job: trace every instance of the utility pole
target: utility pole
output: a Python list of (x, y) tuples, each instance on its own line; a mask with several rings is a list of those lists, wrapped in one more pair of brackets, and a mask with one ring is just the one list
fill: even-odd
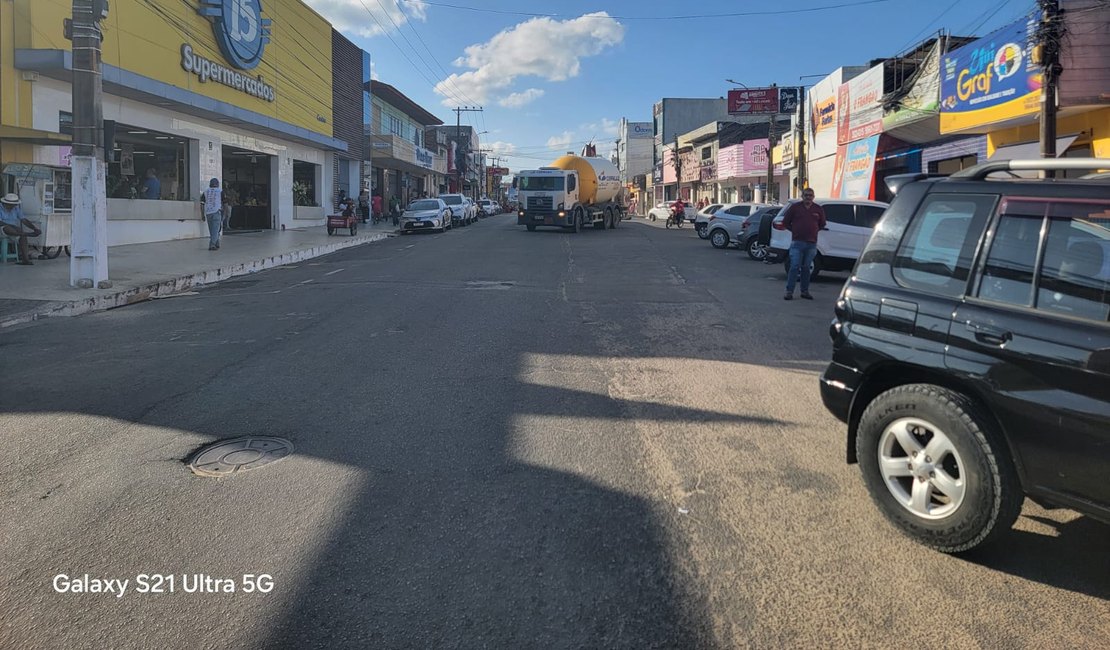
[(796, 163), (798, 170), (798, 197), (805, 188), (807, 183), (806, 154), (806, 117), (807, 111), (806, 106), (805, 87), (799, 87), (799, 101), (798, 114), (799, 134), (797, 140), (798, 145), (798, 150), (796, 158)]
[(101, 59), (102, 34), (99, 24), (108, 14), (108, 0), (73, 0), (70, 32), (72, 39), (72, 105), (73, 119), (72, 168), (73, 200), (71, 245), (70, 284), (78, 288), (109, 288), (107, 249), (107, 218), (103, 126)]
[(681, 199), (681, 187), (682, 183), (681, 178), (681, 171), (682, 165), (679, 153), (679, 148), (678, 137), (676, 133), (674, 141), (673, 156), (673, 165), (675, 169), (677, 186), (675, 199)]
[[(1060, 40), (1062, 36), (1060, 7), (1057, 0), (1038, 0), (1042, 14), (1041, 21), (1037, 31), (1037, 44), (1034, 50), (1034, 61), (1042, 65), (1043, 81), (1040, 102), (1040, 145), (1042, 158), (1057, 158), (1056, 144), (1057, 134), (1056, 116), (1057, 112), (1057, 86), (1062, 67), (1059, 62)], [(1042, 172), (1046, 178), (1055, 178), (1055, 171), (1047, 170)]]
[(483, 112), (482, 107), (457, 107), (452, 111), (456, 112), (456, 129), (455, 136), (456, 148), (455, 157), (456, 169), (458, 188), (458, 193), (464, 194), (463, 189), (464, 162), (465, 158), (460, 156), (462, 148), (461, 145), (462, 136), (461, 129), (461, 114), (464, 112)]
[(766, 152), (767, 162), (767, 179), (764, 202), (770, 205), (773, 201), (774, 194), (771, 190), (774, 183), (773, 174), (773, 157), (772, 153), (774, 145), (776, 114), (772, 113), (769, 118), (768, 143)]

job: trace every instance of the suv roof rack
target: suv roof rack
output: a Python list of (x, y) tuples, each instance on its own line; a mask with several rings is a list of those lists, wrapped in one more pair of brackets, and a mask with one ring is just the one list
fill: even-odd
[(1093, 171), (1110, 169), (1110, 159), (1088, 158), (1067, 158), (1065, 159), (1029, 159), (988, 162), (965, 169), (952, 174), (949, 178), (960, 179), (983, 180), (991, 173), (1002, 171), (1091, 170)]

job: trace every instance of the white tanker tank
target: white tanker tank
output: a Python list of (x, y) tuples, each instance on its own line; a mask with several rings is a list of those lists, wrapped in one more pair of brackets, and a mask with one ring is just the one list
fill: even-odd
[(590, 224), (599, 229), (615, 228), (623, 218), (623, 207), (616, 198), (620, 195), (621, 185), (617, 168), (611, 161), (599, 157), (568, 154), (558, 158), (548, 166), (535, 170), (521, 170), (516, 176), (518, 191), (518, 224), (527, 226), (530, 232), (538, 226), (556, 226), (578, 230)]

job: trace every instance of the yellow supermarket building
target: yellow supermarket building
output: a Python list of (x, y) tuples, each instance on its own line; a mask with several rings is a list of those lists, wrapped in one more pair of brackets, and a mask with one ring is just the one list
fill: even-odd
[[(336, 137), (333, 121), (333, 40), (336, 36), (329, 23), (299, 0), (112, 0), (109, 16), (101, 23), (109, 245), (201, 237), (207, 233), (195, 201), (211, 178), (219, 178), (233, 204), (231, 229), (280, 229), (320, 224), (339, 178), (357, 179), (361, 154), (351, 160), (347, 139)], [(46, 222), (49, 236), (67, 243), (72, 193), (68, 161), (72, 128), (72, 55), (63, 24), (72, 12), (71, 0), (3, 0), (0, 9), (0, 191), (20, 194), (26, 216)]]

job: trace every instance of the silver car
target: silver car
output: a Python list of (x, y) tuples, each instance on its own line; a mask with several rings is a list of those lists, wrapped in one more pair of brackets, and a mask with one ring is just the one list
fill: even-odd
[(710, 204), (697, 212), (697, 216), (694, 224), (695, 230), (701, 239), (708, 239), (708, 224), (709, 220), (724, 204)]
[(436, 198), (430, 199), (422, 199), (412, 202), (402, 214), (400, 221), (401, 225), (401, 233), (405, 234), (419, 230), (430, 230), (443, 232), (453, 227), (452, 210), (442, 199)]
[(445, 202), (452, 211), (453, 220), (455, 224), (465, 226), (471, 223), (477, 219), (476, 215), (472, 211), (473, 207), (468, 198), (460, 194), (443, 194), (438, 197)]
[(764, 208), (769, 207), (765, 204), (749, 203), (724, 204), (709, 218), (707, 226), (708, 239), (714, 248), (725, 249), (731, 246), (739, 246), (743, 243), (742, 226), (746, 218)]

